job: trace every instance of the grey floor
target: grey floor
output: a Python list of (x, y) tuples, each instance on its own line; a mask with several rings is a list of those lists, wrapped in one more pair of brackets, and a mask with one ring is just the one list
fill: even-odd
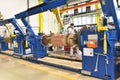
[(0, 80), (91, 80), (89, 79), (94, 80), (101, 80), (99, 79), (94, 78), (90, 77), (87, 77), (80, 74), (64, 70), (48, 66), (39, 64), (40, 65), (32, 63), (18, 59), (8, 56), (0, 54)]
[[(51, 74), (49, 74), (49, 73), (34, 69), (23, 65), (18, 63), (15, 61), (11, 59), (0, 58), (0, 80), (68, 80), (61, 77)], [(1, 54), (0, 56), (1, 58)]]

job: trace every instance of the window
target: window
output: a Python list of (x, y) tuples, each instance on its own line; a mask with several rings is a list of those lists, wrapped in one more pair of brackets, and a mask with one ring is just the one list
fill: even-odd
[(89, 6), (87, 7), (86, 8), (86, 12), (90, 12), (91, 11), (91, 7)]
[(73, 21), (74, 21), (74, 25), (78, 25), (78, 18), (74, 18)]
[(86, 7), (82, 7), (84, 8), (81, 8), (81, 12), (86, 12)]
[(78, 13), (81, 13), (82, 12), (80, 7), (79, 9), (78, 7)]
[(73, 14), (74, 14), (74, 10), (68, 10), (68, 15)]
[(78, 17), (78, 25), (81, 25), (81, 21), (82, 21), (81, 17)]
[(96, 5), (91, 5), (91, 11), (94, 11), (96, 9), (95, 6)]
[(74, 9), (74, 15), (78, 14), (78, 9)]
[(87, 23), (85, 24), (91, 24), (90, 16), (86, 16), (87, 18)]

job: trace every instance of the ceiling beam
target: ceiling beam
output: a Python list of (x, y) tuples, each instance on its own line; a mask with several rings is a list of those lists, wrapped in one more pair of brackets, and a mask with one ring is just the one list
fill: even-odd
[(82, 7), (86, 7), (92, 5), (98, 4), (99, 2), (99, 0), (94, 1), (88, 2), (87, 2), (83, 4), (72, 6), (66, 8), (62, 8), (60, 11), (62, 12), (70, 10), (77, 9)]

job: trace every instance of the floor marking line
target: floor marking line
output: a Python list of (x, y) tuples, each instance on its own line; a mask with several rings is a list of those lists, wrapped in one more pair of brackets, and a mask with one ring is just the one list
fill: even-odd
[[(66, 76), (62, 74), (59, 74), (55, 72), (53, 72), (49, 70), (49, 71), (45, 69), (39, 67), (35, 65), (33, 65), (29, 62), (26, 63), (26, 61), (18, 59), (16, 59), (12, 57), (11, 58), (16, 60), (13, 60), (23, 65), (34, 68), (35, 69), (43, 71), (57, 76), (62, 77), (68, 80), (77, 80), (70, 77)], [(7, 57), (1, 56), (0, 57), (1, 57), (5, 59)], [(9, 57), (6, 55), (5, 55), (5, 56)], [(34, 63), (33, 62), (33, 64), (34, 64)]]

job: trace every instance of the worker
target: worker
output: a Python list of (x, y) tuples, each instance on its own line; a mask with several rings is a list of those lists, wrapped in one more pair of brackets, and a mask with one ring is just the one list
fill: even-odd
[(74, 25), (72, 22), (68, 28), (67, 27), (68, 33), (69, 34), (75, 34)]
[[(73, 48), (76, 47), (76, 53), (77, 53), (76, 57), (82, 56), (81, 55), (81, 51), (79, 49), (78, 45), (76, 44), (70, 47), (70, 56), (72, 57), (74, 52)], [(68, 32), (68, 36), (70, 34), (74, 34), (78, 31), (75, 29), (74, 28), (74, 24), (72, 22), (68, 28), (67, 27)]]

